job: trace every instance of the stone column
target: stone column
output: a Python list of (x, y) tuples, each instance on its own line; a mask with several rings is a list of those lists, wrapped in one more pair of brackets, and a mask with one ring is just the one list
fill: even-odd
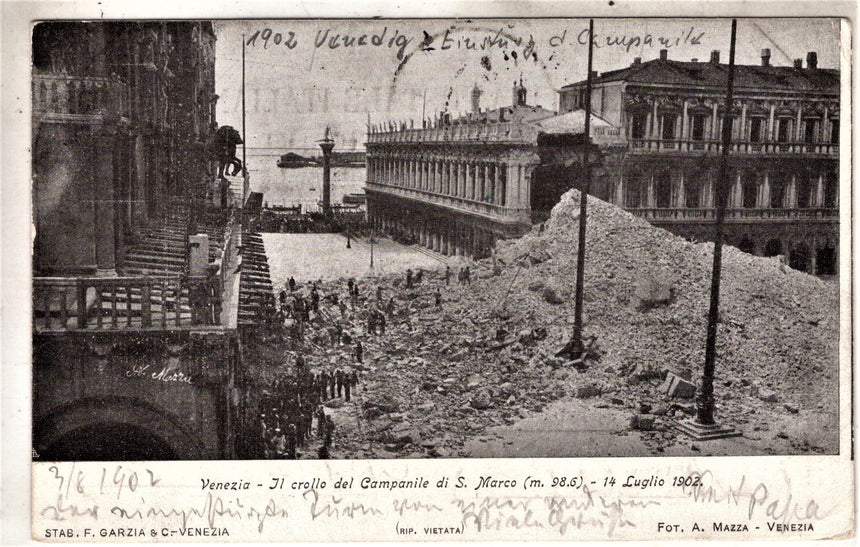
[(461, 160), (457, 164), (457, 194), (459, 197), (462, 193), (462, 189), (465, 185), (465, 175), (467, 163)]
[(614, 204), (619, 207), (624, 207), (624, 189), (626, 181), (624, 175), (623, 170), (621, 170), (614, 188), (613, 196)]
[(675, 207), (680, 208), (685, 208), (686, 205), (685, 200), (685, 183), (684, 172), (681, 168), (678, 172), (677, 190), (676, 195)]
[(503, 195), (501, 186), (500, 171), (498, 163), (492, 163), (493, 177), (493, 204), (497, 205), (501, 205)]
[[(487, 163), (483, 163), (482, 166), (483, 177), (482, 182), (482, 189), (481, 193), (478, 197), (478, 200), (486, 204), (488, 198), (492, 191), (492, 185), (490, 173), (489, 164)], [(480, 237), (480, 230), (478, 233)], [(477, 240), (480, 242), (480, 239)]]
[(659, 128), (659, 120), (657, 107), (657, 103), (656, 99), (653, 103), (651, 117), (651, 121), (649, 129), (649, 137), (653, 139), (660, 137)]
[(767, 133), (767, 141), (773, 141), (775, 137), (775, 129), (774, 125), (775, 117), (775, 105), (771, 104), (770, 106)]
[(810, 206), (819, 208), (824, 206), (824, 174), (819, 174), (816, 186), (814, 197), (814, 203)]
[(678, 134), (678, 140), (683, 141), (689, 139), (689, 137), (687, 134), (689, 127), (688, 104), (688, 100), (685, 99), (683, 103), (683, 107), (681, 119), (681, 128)]
[(796, 116), (796, 120), (795, 135), (793, 140), (796, 142), (803, 142), (802, 114), (803, 109), (802, 104), (799, 104)]
[(741, 175), (742, 174), (738, 173), (731, 187), (728, 199), (727, 208), (737, 208), (741, 206), (742, 185), (741, 184)]
[(520, 207), (530, 209), (531, 205), (531, 180), (533, 165), (525, 164), (522, 169), (523, 193), (523, 200)]
[(506, 178), (505, 206), (511, 208), (517, 208), (518, 206), (517, 200), (518, 182), (516, 179), (516, 165), (509, 163), (505, 165), (507, 175)]
[(786, 208), (797, 208), (797, 190), (796, 175), (792, 174), (791, 176), (789, 185), (785, 193), (785, 204), (784, 202)]
[(91, 171), (94, 212), (95, 259), (98, 273), (102, 275), (112, 275), (116, 273), (115, 257), (116, 253), (115, 243), (114, 192), (114, 143), (116, 139), (113, 134), (95, 136), (92, 140), (92, 156), (90, 165), (95, 168)]
[(763, 183), (760, 188), (759, 201), (757, 205), (758, 208), (770, 208), (770, 194), (769, 173), (765, 171), (763, 178)]
[(495, 164), (496, 180), (496, 204), (500, 206), (506, 206), (507, 200), (507, 167), (505, 164), (497, 163)]
[(720, 138), (719, 130), (719, 126), (718, 107), (717, 103), (715, 102), (712, 109), (711, 139), (711, 140), (715, 140)]
[(655, 202), (654, 187), (654, 174), (650, 174), (648, 179), (646, 203), (648, 208), (655, 208), (656, 204)]

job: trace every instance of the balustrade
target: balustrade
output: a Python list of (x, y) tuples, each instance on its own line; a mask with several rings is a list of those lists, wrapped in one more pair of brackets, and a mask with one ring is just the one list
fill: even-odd
[[(839, 144), (825, 143), (785, 142), (761, 142), (735, 141), (730, 144), (730, 154), (760, 154), (764, 155), (783, 154), (813, 154), (835, 156), (839, 153)], [(720, 153), (723, 147), (719, 140), (686, 140), (664, 139), (630, 139), (629, 148), (632, 153), (687, 152), (703, 152), (715, 154)]]
[[(839, 215), (839, 208), (727, 208), (725, 215), (726, 221), (739, 220), (804, 220), (825, 219), (829, 220), (838, 219)], [(707, 220), (716, 220), (716, 208), (629, 208), (628, 211), (635, 216), (649, 220), (668, 221)]]
[(538, 128), (516, 122), (499, 122), (497, 123), (474, 123), (440, 126), (440, 127), (397, 130), (381, 132), (372, 132), (367, 135), (367, 142), (372, 144), (381, 143), (438, 142), (503, 142), (536, 143)]
[(79, 77), (59, 75), (33, 75), (33, 109), (36, 114), (48, 114), (93, 116), (98, 115), (128, 116), (127, 86), (119, 80), (94, 77)]
[(383, 192), (393, 195), (425, 202), (429, 204), (436, 205), (458, 210), (501, 218), (508, 220), (515, 220), (528, 217), (529, 208), (514, 208), (468, 198), (442, 194), (436, 192), (399, 187), (391, 185), (370, 182), (366, 185), (369, 190)]

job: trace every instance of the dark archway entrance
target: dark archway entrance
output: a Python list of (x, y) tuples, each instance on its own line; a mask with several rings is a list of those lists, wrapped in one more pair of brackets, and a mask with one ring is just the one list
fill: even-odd
[(115, 423), (98, 423), (85, 426), (72, 430), (55, 441), (45, 450), (40, 453), (40, 459), (52, 461), (125, 461), (148, 460), (175, 460), (179, 458), (165, 441), (146, 429), (134, 425), (114, 422)]
[(837, 271), (837, 260), (836, 249), (832, 247), (825, 247), (817, 250), (816, 255), (816, 275), (836, 275)]
[(771, 239), (766, 243), (764, 253), (764, 257), (770, 257), (777, 256), (782, 254), (782, 246), (780, 241), (776, 239)]
[(790, 255), (789, 266), (794, 269), (805, 272), (809, 270), (810, 253), (809, 248), (805, 245), (801, 244), (792, 249)]
[(748, 237), (744, 236), (741, 240), (738, 245), (738, 249), (744, 252), (751, 254), (755, 254), (755, 245), (753, 241)]

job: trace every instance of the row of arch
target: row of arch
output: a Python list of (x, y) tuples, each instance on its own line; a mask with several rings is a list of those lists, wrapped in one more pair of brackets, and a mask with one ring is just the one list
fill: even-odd
[(835, 245), (828, 241), (818, 242), (797, 241), (792, 242), (778, 238), (772, 238), (761, 241), (757, 241), (749, 235), (744, 235), (736, 243), (737, 248), (749, 254), (768, 257), (783, 256), (787, 265), (794, 269), (815, 275), (836, 275), (838, 271), (838, 250)]
[(109, 91), (107, 86), (85, 81), (71, 81), (59, 83), (55, 80), (49, 86), (44, 80), (38, 83), (38, 104), (54, 112), (62, 112), (72, 114), (93, 114), (106, 105)]
[[(781, 173), (755, 172), (751, 170), (737, 171), (730, 175), (732, 185), (727, 206), (731, 208), (801, 208), (838, 208), (838, 177), (834, 168), (822, 171), (806, 171), (798, 173)], [(623, 207), (628, 208), (701, 208), (714, 206), (714, 186), (716, 175), (710, 172), (700, 173), (691, 173), (684, 170), (664, 168), (655, 172), (633, 171), (625, 174), (623, 185)]]

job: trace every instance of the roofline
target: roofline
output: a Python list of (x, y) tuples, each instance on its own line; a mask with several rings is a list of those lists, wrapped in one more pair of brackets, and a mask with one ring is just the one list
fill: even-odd
[[(618, 82), (630, 82), (630, 80), (625, 78), (616, 78), (603, 82), (600, 81), (606, 74), (615, 75), (630, 69), (637, 69), (636, 73), (642, 68), (648, 65), (659, 62), (681, 63), (685, 64), (712, 65), (707, 61), (697, 62), (676, 60), (670, 59), (664, 60), (657, 58), (643, 62), (638, 65), (631, 65), (624, 67), (607, 71), (593, 81), (592, 79), (592, 85), (597, 85)], [(841, 70), (837, 68), (816, 68), (815, 72), (839, 75)], [(793, 70), (811, 71), (809, 68), (796, 69), (792, 66), (776, 66), (770, 65), (764, 68), (775, 68), (795, 71)], [(586, 84), (588, 80), (582, 80), (559, 87), (561, 90)], [(754, 68), (759, 69), (764, 67), (760, 65), (735, 65), (735, 68)], [(723, 67), (727, 69), (729, 65), (726, 63), (717, 63), (716, 66)], [(646, 84), (649, 85), (661, 85), (659, 84)], [(663, 84), (666, 85), (674, 85), (672, 84)]]
[[(725, 96), (725, 88), (721, 86), (707, 86), (664, 84), (640, 82), (620, 80), (606, 83), (622, 83), (628, 86), (639, 86), (653, 88), (668, 89), (679, 92), (686, 90), (692, 90), (714, 92), (717, 90)], [(821, 90), (806, 90), (802, 89), (753, 87), (743, 86), (736, 86), (734, 91), (763, 92), (770, 95), (777, 94), (820, 94), (828, 96), (839, 97), (840, 93), (838, 89), (833, 91)], [(585, 81), (581, 84), (570, 84), (561, 88), (560, 91), (567, 89), (574, 89), (580, 85), (585, 86)]]

